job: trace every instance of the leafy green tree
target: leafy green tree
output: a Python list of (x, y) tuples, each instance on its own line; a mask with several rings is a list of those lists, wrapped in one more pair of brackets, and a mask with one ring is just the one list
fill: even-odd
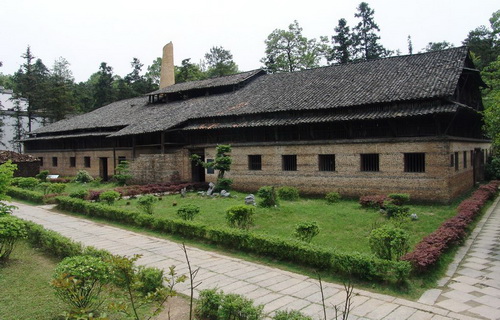
[(202, 80), (207, 78), (207, 74), (201, 70), (200, 65), (194, 63), (190, 63), (190, 58), (182, 60), (180, 68), (179, 66), (175, 66), (175, 83), (179, 83), (198, 80)]
[(353, 46), (353, 41), (351, 32), (346, 20), (342, 18), (338, 22), (338, 26), (333, 30), (337, 33), (332, 37), (333, 46), (330, 55), (327, 56), (327, 61), (331, 63), (332, 62), (344, 64), (343, 63), (351, 62)]
[(224, 177), (226, 171), (229, 171), (232, 163), (232, 159), (229, 154), (232, 149), (230, 145), (217, 145), (216, 150), (216, 155), (214, 161), (210, 162), (205, 162), (201, 161), (200, 155), (193, 154), (191, 157), (192, 161), (194, 161), (196, 165), (200, 165), (206, 168), (212, 168), (218, 170), (217, 185), (217, 189), (221, 190), (219, 186), (222, 184), (226, 185), (230, 184)]
[(132, 96), (134, 97), (145, 94), (152, 91), (156, 90), (157, 88), (151, 80), (141, 74), (143, 65), (138, 58), (134, 57), (131, 63), (132, 68), (132, 72), (128, 74), (124, 77), (125, 82), (130, 86), (132, 92)]
[(408, 45), (408, 54), (411, 55), (413, 54), (413, 45), (412, 40), (410, 35), (409, 34), (407, 39)]
[(23, 111), (21, 107), (20, 100), (16, 98), (13, 102), (14, 106), (13, 110), (14, 112), (14, 121), (12, 125), (13, 129), (13, 138), (9, 142), (13, 147), (16, 152), (21, 153), (22, 151), (22, 143), (19, 141), (24, 137), (25, 131), (23, 123)]
[(487, 88), (483, 90), (483, 101), (485, 106), (484, 117), (486, 133), (492, 139), (493, 147), (497, 154), (500, 150), (500, 54), (496, 60), (492, 62), (486, 67), (485, 67), (481, 73), (482, 78), (488, 86)]
[(0, 216), (0, 262), (3, 262), (9, 259), (10, 255), (19, 241), (27, 236), (26, 228), (25, 223), (21, 220), (15, 217), (8, 215)]
[(429, 42), (425, 48), (423, 48), (423, 51), (426, 52), (438, 51), (447, 49), (452, 48), (453, 48), (453, 44), (449, 42), (445, 41), (440, 41), (442, 42)]
[(162, 59), (161, 57), (157, 57), (153, 62), (152, 64), (147, 67), (147, 73), (146, 71), (145, 77), (154, 85), (158, 88), (160, 80), (161, 68)]
[(75, 112), (74, 83), (74, 79), (71, 71), (69, 68), (69, 61), (61, 57), (55, 61), (48, 79), (48, 93), (47, 102), (44, 108), (48, 116), (50, 121), (56, 121), (64, 119), (67, 115)]
[(296, 19), (292, 24), (289, 25), (288, 30), (276, 29), (265, 39), (266, 48), (265, 52), (266, 56), (260, 60), (265, 66), (266, 70), (271, 73), (286, 72), (290, 72), (312, 68), (319, 66), (319, 63), (323, 53), (323, 47), (319, 45), (315, 39), (309, 39), (302, 35), (302, 29)]
[(225, 50), (223, 47), (213, 46), (209, 52), (205, 54), (205, 59), (207, 63), (208, 68), (207, 73), (208, 77), (216, 77), (234, 74), (238, 73), (238, 68), (236, 64), (233, 60), (233, 56), (229, 50)]
[(368, 3), (364, 2), (361, 2), (357, 9), (358, 13), (355, 13), (355, 17), (360, 19), (359, 23), (353, 28), (353, 42), (355, 54), (357, 59), (366, 60), (374, 59), (388, 56), (391, 53), (379, 43), (380, 37), (376, 32), (380, 32), (380, 27), (374, 22), (374, 15), (375, 11), (369, 7)]
[(474, 54), (476, 67), (481, 70), (492, 62), (495, 61), (500, 53), (500, 9), (499, 11), (494, 12), (489, 20), (490, 24), (490, 29), (483, 25), (469, 32), (467, 37), (462, 44), (468, 46), (471, 52)]

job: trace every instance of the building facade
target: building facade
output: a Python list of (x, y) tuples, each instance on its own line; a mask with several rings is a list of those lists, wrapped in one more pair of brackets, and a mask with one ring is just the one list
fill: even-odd
[(467, 48), (462, 47), (435, 52), (373, 60), (320, 68), (291, 73), (271, 74), (256, 70), (219, 78), (170, 85), (142, 97), (119, 101), (89, 113), (55, 123), (35, 131), (24, 142), (26, 151), (42, 159), (42, 168), (59, 175), (73, 175), (82, 168), (97, 176), (108, 179), (120, 161), (129, 159), (135, 180), (142, 183), (176, 181), (215, 181), (216, 173), (194, 165), (189, 156), (196, 154), (206, 161), (214, 160), (216, 144), (231, 144), (233, 164), (227, 175), (238, 190), (255, 191), (262, 185), (295, 186), (304, 193), (319, 194), (335, 191), (347, 196), (400, 192), (409, 193), (413, 199), (446, 202), (462, 194), (483, 178), (483, 165), (491, 142), (483, 137), (482, 127), (480, 87), (484, 85), (470, 58)]

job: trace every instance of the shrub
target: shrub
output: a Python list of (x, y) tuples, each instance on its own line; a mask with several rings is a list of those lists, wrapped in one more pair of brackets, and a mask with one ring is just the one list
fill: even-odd
[(13, 210), (17, 209), (17, 207), (13, 205), (9, 205), (5, 203), (0, 201), (0, 217), (5, 216), (12, 214)]
[(47, 193), (51, 193), (58, 194), (63, 193), (66, 187), (66, 184), (62, 183), (50, 183), (47, 189)]
[(132, 176), (129, 172), (129, 162), (127, 161), (121, 161), (116, 168), (116, 173), (113, 177), (113, 178), (117, 183), (117, 184), (122, 186), (126, 184), (128, 180), (129, 180), (133, 177)]
[(274, 207), (279, 205), (278, 199), (275, 188), (272, 186), (263, 186), (258, 190), (257, 195), (262, 199), (259, 203), (260, 206), (265, 207)]
[(14, 248), (16, 243), (20, 240), (26, 238), (27, 234), (25, 225), (23, 221), (13, 216), (6, 215), (1, 217), (0, 218), (0, 262), (8, 260), (10, 255)]
[(312, 320), (314, 319), (310, 317), (305, 315), (298, 311), (294, 310), (287, 311), (279, 310), (278, 309), (272, 319), (273, 320)]
[(44, 202), (44, 194), (43, 194), (39, 192), (27, 190), (11, 186), (7, 189), (7, 193), (8, 195), (17, 199), (26, 200), (34, 203), (41, 204)]
[(44, 171), (40, 171), (36, 176), (35, 174), (35, 178), (39, 179), (42, 182), (46, 182), (46, 180), (49, 174), (49, 171), (47, 170), (42, 170)]
[(226, 221), (228, 222), (229, 226), (247, 230), (254, 225), (254, 221), (253, 216), (255, 212), (255, 208), (253, 206), (243, 205), (237, 205), (239, 206), (234, 206), (230, 208), (226, 211)]
[(140, 286), (136, 289), (144, 295), (155, 292), (160, 289), (164, 287), (163, 282), (164, 275), (162, 270), (153, 267), (149, 267), (139, 266), (137, 269), (137, 275)]
[(104, 285), (110, 281), (110, 270), (109, 265), (97, 257), (87, 256), (75, 256), (66, 258), (61, 262), (57, 266), (51, 282), (51, 285), (60, 299), (71, 306), (72, 309), (79, 312), (90, 312), (96, 310), (102, 304), (103, 300), (100, 296), (101, 290)]
[(388, 218), (404, 218), (409, 217), (409, 213), (410, 209), (409, 207), (404, 207), (392, 204), (386, 204), (384, 208), (384, 210)]
[(341, 195), (337, 192), (330, 192), (326, 194), (325, 198), (327, 202), (328, 203), (330, 204), (338, 202), (341, 198)]
[(177, 211), (177, 215), (183, 219), (184, 220), (194, 220), (194, 217), (200, 212), (200, 208), (197, 206), (192, 204), (188, 204), (188, 205), (181, 206)]
[(82, 189), (73, 192), (69, 194), (70, 197), (80, 199), (85, 199), (88, 195), (88, 191), (84, 189)]
[(87, 171), (83, 170), (79, 170), (76, 176), (74, 181), (78, 183), (87, 183), (93, 181), (94, 179)]
[(378, 258), (389, 260), (397, 260), (409, 251), (409, 235), (406, 231), (387, 224), (371, 231), (369, 241), (371, 250)]
[(303, 222), (297, 225), (296, 225), (295, 229), (294, 236), (300, 240), (308, 243), (311, 242), (312, 238), (319, 234), (320, 230), (316, 222)]
[(196, 316), (198, 319), (209, 320), (259, 320), (264, 318), (263, 310), (263, 306), (254, 306), (252, 301), (240, 295), (234, 294), (224, 294), (222, 290), (218, 292), (216, 289), (208, 289), (200, 292), (195, 311)]
[(109, 191), (102, 192), (99, 196), (99, 200), (105, 202), (109, 205), (111, 205), (117, 200), (120, 198), (120, 193), (116, 192), (117, 191), (107, 190)]
[(216, 184), (216, 190), (218, 191), (225, 190), (227, 191), (231, 189), (231, 186), (233, 182), (233, 180), (228, 178), (218, 178)]
[(388, 196), (391, 200), (392, 204), (400, 206), (409, 202), (410, 200), (410, 196), (409, 194), (399, 193), (393, 193), (388, 195)]
[(496, 157), (490, 157), (485, 167), (485, 171), (486, 177), (489, 180), (500, 179), (500, 157), (494, 156)]
[(147, 195), (140, 197), (138, 200), (138, 206), (141, 210), (147, 214), (152, 215), (154, 210), (154, 205), (158, 200), (159, 199), (152, 195)]
[(33, 177), (16, 177), (18, 178), (13, 178), (12, 181), (11, 185), (16, 186), (23, 189), (30, 190), (34, 190), (40, 182), (39, 180)]
[(390, 199), (386, 196), (382, 195), (374, 195), (370, 196), (364, 196), (360, 197), (359, 203), (360, 203), (362, 207), (367, 207), (379, 209), (383, 207), (384, 207), (384, 203)]
[(299, 193), (298, 189), (294, 187), (284, 186), (279, 188), (278, 188), (277, 192), (280, 199), (284, 200), (295, 201), (299, 199)]

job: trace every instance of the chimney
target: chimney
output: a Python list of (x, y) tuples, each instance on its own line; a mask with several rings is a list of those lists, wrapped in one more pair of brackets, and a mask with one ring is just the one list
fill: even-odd
[(173, 45), (171, 41), (163, 47), (163, 52), (161, 68), (160, 79), (160, 89), (167, 87), (171, 85), (175, 84), (174, 68), (173, 49)]

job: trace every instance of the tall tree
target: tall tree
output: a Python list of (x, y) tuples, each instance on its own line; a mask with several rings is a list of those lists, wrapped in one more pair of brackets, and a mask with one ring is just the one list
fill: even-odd
[(445, 41), (440, 41), (442, 42), (429, 42), (426, 47), (422, 49), (424, 53), (425, 52), (428, 52), (444, 50), (446, 49), (453, 48), (453, 44), (449, 42)]
[(333, 48), (332, 46), (331, 54), (327, 58), (327, 62), (346, 63), (351, 61), (353, 46), (352, 48), (353, 42), (351, 32), (346, 20), (342, 18), (343, 19), (339, 19), (338, 24), (334, 29), (336, 33), (332, 38)]
[(238, 68), (236, 64), (233, 60), (233, 56), (229, 50), (225, 50), (223, 47), (213, 46), (209, 52), (205, 54), (205, 59), (207, 63), (208, 67), (207, 73), (209, 77), (215, 77), (229, 75), (233, 74), (238, 73)]
[(495, 60), (500, 54), (500, 9), (499, 11), (494, 12), (489, 20), (490, 24), (490, 29), (485, 26), (481, 26), (469, 32), (467, 37), (462, 44), (468, 46), (475, 58), (476, 67), (481, 70)]
[(61, 57), (54, 62), (48, 82), (48, 95), (47, 102), (44, 108), (51, 122), (63, 119), (69, 114), (75, 112), (74, 83), (74, 79), (71, 71), (69, 68), (69, 63), (65, 58)]
[(408, 45), (408, 54), (411, 55), (413, 54), (413, 47), (412, 40), (410, 35), (409, 34), (407, 39)]
[(203, 72), (198, 64), (192, 63), (190, 62), (190, 58), (182, 60), (180, 68), (179, 66), (175, 66), (175, 83), (179, 83), (191, 81), (200, 80), (207, 78), (207, 74)]
[(106, 62), (102, 62), (97, 73), (96, 81), (93, 87), (93, 91), (94, 101), (92, 109), (96, 109), (101, 107), (114, 101), (113, 78), (113, 69), (110, 65), (109, 67)]
[(391, 53), (379, 43), (380, 37), (376, 32), (380, 32), (379, 26), (374, 22), (374, 15), (375, 11), (369, 7), (369, 5), (365, 2), (361, 2), (357, 9), (358, 12), (353, 16), (360, 19), (359, 23), (353, 28), (353, 39), (356, 58), (364, 60), (374, 59), (388, 56)]
[(296, 20), (288, 26), (288, 30), (276, 29), (265, 39), (266, 48), (265, 52), (266, 56), (260, 60), (265, 66), (266, 70), (271, 73), (282, 72), (290, 72), (317, 67), (323, 54), (322, 47), (317, 43), (316, 39), (309, 39), (302, 35), (302, 29)]
[(497, 154), (500, 152), (500, 54), (496, 59), (483, 69), (481, 73), (482, 78), (488, 86), (483, 92), (483, 100), (485, 107), (484, 115), (485, 127), (488, 136), (492, 139), (493, 145)]

